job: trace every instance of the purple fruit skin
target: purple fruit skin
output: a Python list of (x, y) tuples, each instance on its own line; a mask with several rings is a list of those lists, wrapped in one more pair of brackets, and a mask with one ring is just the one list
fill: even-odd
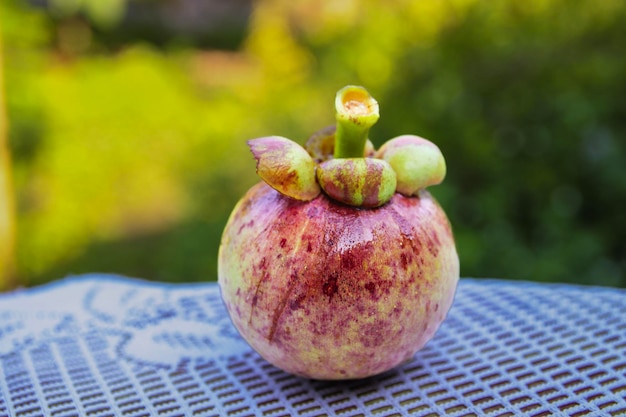
[(384, 372), (409, 359), (432, 338), (451, 307), (459, 277), (459, 262), (449, 221), (440, 206), (426, 190), (411, 198), (396, 193), (390, 202), (376, 209), (361, 209), (342, 205), (322, 194), (307, 203), (287, 198), (262, 182), (251, 188), (234, 209), (223, 233), (218, 262), (218, 280), (225, 304), (235, 326), (247, 342), (266, 360), (285, 371), (308, 378), (329, 380), (363, 378)]

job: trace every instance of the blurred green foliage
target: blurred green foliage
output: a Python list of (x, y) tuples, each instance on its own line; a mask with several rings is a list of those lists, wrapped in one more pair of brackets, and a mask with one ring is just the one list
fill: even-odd
[[(396, 135), (413, 132), (439, 144), (449, 164), (445, 183), (432, 189), (451, 219), (458, 245), (462, 275), (626, 286), (626, 218), (623, 201), (626, 194), (626, 109), (626, 4), (622, 0), (584, 1), (546, 0), (483, 2), (477, 0), (313, 1), (292, 2), (269, 0), (255, 1), (240, 30), (241, 43), (223, 51), (187, 37), (157, 44), (119, 34), (133, 25), (120, 8), (133, 6), (116, 0), (108, 11), (99, 2), (85, 2), (83, 8), (56, 10), (67, 2), (56, 0), (49, 11), (15, 0), (0, 4), (0, 20), (5, 42), (5, 79), (18, 214), (17, 268), (22, 284), (32, 285), (75, 273), (105, 271), (168, 281), (216, 280), (216, 259), (221, 231), (235, 202), (255, 182), (254, 163), (245, 146), (245, 139), (274, 134), (303, 142), (313, 131), (333, 123), (334, 92), (346, 84), (363, 84), (379, 101), (382, 117), (370, 134), (376, 146)], [(97, 13), (82, 14), (92, 4), (99, 4)]]

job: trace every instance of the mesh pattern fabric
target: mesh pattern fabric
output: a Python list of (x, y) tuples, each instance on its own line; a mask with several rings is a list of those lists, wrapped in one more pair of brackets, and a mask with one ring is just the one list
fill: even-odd
[(626, 290), (493, 280), (461, 279), (452, 309), (436, 336), (412, 360), (384, 374), (361, 380), (330, 382), (309, 380), (290, 375), (268, 364), (239, 337), (226, 313), (216, 284), (188, 285), (167, 285), (107, 275), (84, 275), (37, 288), (0, 295), (0, 416), (88, 416), (92, 417), (189, 416), (471, 416), (626, 415)]

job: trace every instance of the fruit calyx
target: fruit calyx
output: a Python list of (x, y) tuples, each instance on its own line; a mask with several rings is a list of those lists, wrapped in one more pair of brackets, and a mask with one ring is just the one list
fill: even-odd
[(372, 208), (382, 206), (390, 200), (395, 192), (408, 196), (414, 196), (427, 186), (439, 184), (445, 176), (446, 170), (445, 160), (439, 148), (430, 141), (414, 135), (405, 135), (390, 139), (377, 152), (368, 137), (369, 130), (379, 119), (378, 103), (362, 86), (346, 86), (337, 92), (335, 99), (336, 124), (314, 133), (307, 141), (304, 148), (291, 140), (276, 135), (250, 140), (248, 144), (257, 163), (257, 172), (266, 183), (287, 197), (303, 201), (309, 201), (317, 197), (322, 191), (332, 199), (354, 207)]

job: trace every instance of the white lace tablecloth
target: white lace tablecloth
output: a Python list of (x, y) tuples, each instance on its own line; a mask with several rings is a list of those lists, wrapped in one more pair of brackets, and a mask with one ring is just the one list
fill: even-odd
[(283, 372), (267, 363), (240, 338), (225, 312), (216, 283), (185, 285), (160, 284), (114, 276), (93, 274), (68, 278), (45, 286), (0, 295), (0, 416), (88, 416), (92, 417), (187, 416), (473, 416), (626, 415), (626, 290), (491, 280), (461, 279), (453, 307), (435, 338), (409, 362), (381, 375), (363, 380), (328, 382), (303, 379)]

